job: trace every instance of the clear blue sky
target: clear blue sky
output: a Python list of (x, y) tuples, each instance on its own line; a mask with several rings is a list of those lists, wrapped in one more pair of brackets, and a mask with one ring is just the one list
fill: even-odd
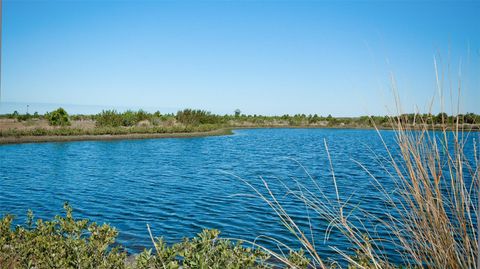
[(450, 81), (456, 91), (460, 62), (462, 69), (462, 89), (461, 110), (480, 113), (480, 2), (369, 2), (276, 1), (7, 1), (3, 2), (2, 103), (48, 103), (68, 105), (89, 105), (97, 107), (134, 107), (174, 109), (187, 107), (205, 109), (218, 113), (232, 113), (236, 107), (249, 114), (317, 113), (322, 115), (349, 116), (387, 113), (386, 107), (393, 108), (390, 79), (390, 71), (395, 75), (405, 111), (412, 111), (415, 104), (424, 111), (435, 90), (434, 55), (439, 56), (439, 67), (444, 73), (448, 105), (451, 100), (449, 90)]

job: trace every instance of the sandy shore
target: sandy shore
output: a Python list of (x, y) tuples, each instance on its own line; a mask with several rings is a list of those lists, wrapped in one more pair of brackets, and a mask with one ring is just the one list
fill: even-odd
[(32, 136), (10, 137), (0, 137), (0, 145), (10, 144), (31, 143), (54, 142), (84, 141), (95, 141), (118, 140), (131, 140), (138, 139), (161, 138), (182, 138), (197, 137), (214, 136), (227, 135), (232, 134), (231, 128), (230, 130), (225, 128), (216, 130), (204, 132), (176, 133), (164, 133), (142, 134), (132, 134), (110, 135), (89, 135), (67, 136)]

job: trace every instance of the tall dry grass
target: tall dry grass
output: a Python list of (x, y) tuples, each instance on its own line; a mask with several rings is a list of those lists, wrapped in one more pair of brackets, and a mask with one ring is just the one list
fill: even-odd
[[(471, 135), (478, 137), (478, 133), (471, 133), (467, 130), (459, 130), (458, 117), (455, 122), (450, 124), (445, 122), (440, 126), (440, 130), (435, 130), (437, 126), (430, 126), (426, 123), (426, 119), (419, 118), (419, 126), (407, 126), (400, 116), (392, 120), (399, 156), (394, 156), (389, 148), (384, 143), (389, 156), (387, 165), (393, 169), (397, 184), (398, 198), (389, 197), (389, 202), (396, 214), (390, 214), (388, 220), (383, 223), (389, 227), (394, 240), (399, 243), (404, 253), (404, 264), (412, 266), (418, 266), (434, 268), (477, 268), (478, 262), (478, 232), (477, 225), (478, 203), (479, 171), (476, 140), (468, 140), (467, 137)], [(472, 146), (474, 156), (466, 156), (465, 146)], [(466, 145), (467, 141), (472, 141), (473, 145)]]
[[(311, 226), (306, 232), (288, 213), (272, 191), (267, 182), (263, 181), (266, 193), (249, 184), (256, 192), (276, 213), (284, 225), (298, 240), (311, 258), (311, 266), (315, 268), (326, 268), (332, 265), (315, 247), (315, 236), (323, 236), (327, 241), (332, 230), (339, 230), (357, 252), (357, 256), (332, 246), (351, 267), (364, 268), (392, 268), (400, 266), (430, 268), (476, 268), (480, 267), (479, 256), (479, 227), (477, 222), (479, 205), (479, 160), (477, 142), (480, 137), (480, 133), (464, 129), (458, 116), (454, 122), (447, 122), (446, 118), (441, 125), (436, 125), (429, 119), (418, 116), (412, 124), (400, 115), (392, 116), (390, 122), (395, 138), (395, 144), (386, 143), (382, 132), (376, 129), (385, 149), (385, 156), (374, 156), (381, 161), (379, 165), (395, 184), (395, 190), (386, 188), (363, 163), (356, 162), (372, 179), (373, 184), (383, 195), (386, 215), (380, 217), (357, 206), (351, 206), (348, 199), (342, 199), (341, 190), (338, 186), (330, 154), (327, 141), (323, 142), (330, 161), (330, 168), (336, 199), (329, 199), (317, 182), (306, 172), (315, 187), (307, 187), (298, 181), (295, 189), (286, 187), (289, 196), (306, 205), (310, 221), (313, 217), (327, 220), (330, 224), (323, 235), (315, 235)], [(388, 232), (389, 236), (378, 237), (374, 231), (368, 231), (364, 222), (373, 220), (382, 225)], [(389, 254), (383, 248), (385, 241), (395, 246), (402, 262), (393, 263)], [(278, 258), (289, 266), (287, 259)], [(439, 85), (440, 101), (443, 95)], [(359, 210), (365, 218), (358, 217)], [(399, 98), (396, 107), (400, 107)]]

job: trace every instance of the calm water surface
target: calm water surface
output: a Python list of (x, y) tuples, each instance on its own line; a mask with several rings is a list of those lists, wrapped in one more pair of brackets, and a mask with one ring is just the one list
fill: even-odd
[[(370, 177), (353, 160), (361, 162), (388, 187), (393, 187), (391, 180), (375, 161), (374, 154), (385, 154), (376, 131), (365, 130), (308, 129), (258, 129), (254, 130), (238, 130), (231, 136), (177, 139), (162, 139), (5, 145), (0, 147), (0, 214), (11, 213), (16, 215), (18, 224), (24, 222), (27, 209), (32, 209), (37, 217), (50, 218), (62, 212), (62, 205), (67, 200), (74, 208), (74, 214), (78, 217), (85, 217), (101, 223), (105, 222), (117, 227), (120, 232), (118, 240), (133, 253), (152, 247), (145, 224), (151, 225), (154, 234), (165, 238), (169, 242), (179, 241), (182, 237), (192, 237), (203, 228), (219, 228), (225, 237), (253, 240), (260, 235), (271, 236), (293, 246), (297, 246), (292, 237), (265, 203), (254, 195), (252, 191), (239, 177), (261, 188), (261, 176), (279, 197), (284, 197), (286, 192), (281, 182), (293, 187), (296, 181), (311, 187), (312, 182), (301, 166), (305, 167), (327, 196), (334, 198), (334, 190), (324, 140), (328, 143), (341, 195), (345, 198), (352, 196), (352, 203), (361, 205), (372, 213), (384, 214), (385, 209)], [(314, 233), (320, 252), (331, 255), (330, 245), (345, 248), (345, 241), (335, 231), (328, 241), (324, 241), (324, 229), (328, 223), (317, 217), (313, 217)], [(308, 227), (305, 206), (288, 198), (283, 198), (288, 211), (299, 223)], [(393, 144), (393, 133), (386, 130), (383, 134), (388, 144)]]

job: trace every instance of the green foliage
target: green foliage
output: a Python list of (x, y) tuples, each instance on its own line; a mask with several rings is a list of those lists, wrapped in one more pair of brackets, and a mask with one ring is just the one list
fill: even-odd
[(100, 127), (118, 127), (123, 125), (123, 119), (121, 115), (114, 110), (104, 110), (96, 116), (96, 125)]
[(124, 126), (131, 126), (135, 125), (138, 121), (137, 120), (136, 113), (130, 110), (123, 113), (118, 115), (121, 117), (121, 125)]
[(149, 120), (152, 116), (152, 115), (142, 110), (140, 110), (135, 113), (135, 119), (136, 123), (146, 120)]
[(62, 108), (58, 108), (57, 110), (50, 112), (45, 115), (45, 117), (48, 121), (50, 125), (55, 126), (68, 126), (72, 123), (70, 123), (68, 113)]
[(306, 268), (311, 268), (311, 265), (312, 261), (305, 256), (305, 253), (303, 249), (298, 250), (300, 251), (294, 251), (290, 250), (288, 259), (289, 263), (295, 266), (295, 268), (301, 269)]
[(162, 238), (158, 238), (155, 243), (157, 254), (153, 256), (149, 250), (145, 250), (137, 259), (137, 268), (149, 268), (144, 266), (147, 264), (156, 268), (184, 268), (186, 269), (193, 268), (270, 268), (267, 264), (268, 254), (257, 249), (253, 249), (242, 246), (242, 242), (238, 242), (234, 243), (228, 240), (219, 238), (220, 231), (214, 230), (204, 230), (192, 239), (186, 239), (182, 242), (169, 247), (165, 243)]
[(208, 111), (200, 110), (185, 109), (182, 111), (178, 111), (176, 116), (176, 120), (181, 123), (187, 125), (212, 124), (218, 124), (223, 122), (222, 117), (217, 115), (212, 114)]
[(93, 115), (76, 114), (74, 115), (70, 115), (70, 119), (73, 121), (79, 121), (92, 120)]
[(473, 113), (468, 113), (461, 118), (463, 118), (465, 123), (472, 124), (476, 124), (480, 123), (480, 115), (477, 115)]
[(126, 254), (117, 247), (112, 247), (118, 232), (106, 224), (100, 225), (84, 220), (75, 220), (72, 215), (72, 208), (65, 203), (65, 217), (57, 216), (52, 221), (44, 221), (40, 219), (35, 222), (31, 211), (28, 213), (27, 227), (19, 226), (12, 229), (13, 216), (7, 215), (0, 220), (0, 268), (125, 268), (125, 262)]
[(11, 114), (1, 115), (0, 119), (1, 118), (4, 118), (15, 119), (18, 121), (22, 122), (23, 121), (27, 121), (31, 119), (41, 118), (37, 111), (32, 115), (28, 113), (24, 114), (19, 114), (18, 111), (15, 111)]
[[(371, 258), (365, 252), (365, 250), (361, 250), (362, 248), (357, 247), (356, 249), (355, 247), (355, 254), (350, 257), (351, 258), (353, 262), (352, 262), (348, 265), (348, 269), (357, 269), (362, 268), (367, 269), (372, 268), (370, 269), (377, 268), (377, 267), (373, 262)], [(363, 249), (367, 249), (370, 250), (372, 249), (371, 239), (369, 238), (367, 234), (365, 234), (361, 236), (363, 240), (362, 244), (364, 244)], [(389, 267), (383, 264), (381, 264), (385, 267)]]
[(445, 123), (448, 119), (448, 115), (445, 113), (439, 113), (434, 119), (435, 123), (440, 123), (438, 124)]
[[(0, 221), (0, 268), (146, 268), (163, 268), (173, 269), (180, 268), (188, 269), (201, 268), (230, 268), (234, 269), (247, 268), (279, 268), (280, 264), (272, 264), (270, 255), (260, 249), (247, 247), (240, 241), (233, 242), (219, 237), (220, 232), (216, 230), (204, 230), (192, 239), (185, 239), (181, 242), (168, 246), (162, 238), (157, 238), (154, 246), (156, 250), (146, 249), (135, 257), (135, 261), (128, 263), (126, 253), (120, 245), (114, 245), (118, 232), (107, 224), (99, 225), (84, 219), (78, 220), (74, 219), (71, 206), (64, 204), (65, 216), (56, 216), (52, 221), (35, 220), (32, 212), (28, 211), (26, 225), (13, 227), (13, 217), (9, 215), (4, 216)], [(310, 261), (305, 257), (304, 252), (302, 250), (295, 252), (291, 250), (288, 261), (297, 268), (308, 268)]]
[(159, 122), (161, 115), (158, 111), (153, 114), (151, 114), (142, 110), (137, 111), (133, 111), (129, 110), (122, 113), (120, 113), (114, 110), (105, 110), (95, 116), (96, 123), (97, 127), (121, 127), (119, 126), (127, 127), (136, 126), (139, 122), (147, 120), (150, 122)]
[(117, 135), (140, 134), (168, 134), (183, 133), (204, 132), (216, 130), (220, 129), (221, 126), (208, 124), (193, 126), (165, 126), (167, 127), (158, 126), (148, 127), (136, 126), (128, 128), (116, 127), (99, 127), (91, 129), (69, 128), (47, 129), (42, 128), (28, 129), (20, 130), (22, 129), (14, 129), (0, 130), (0, 137), (11, 137), (34, 136), (69, 136), (92, 135)]
[(31, 117), (33, 116), (28, 113), (26, 114), (19, 115), (15, 118), (19, 121), (26, 121), (34, 117)]

